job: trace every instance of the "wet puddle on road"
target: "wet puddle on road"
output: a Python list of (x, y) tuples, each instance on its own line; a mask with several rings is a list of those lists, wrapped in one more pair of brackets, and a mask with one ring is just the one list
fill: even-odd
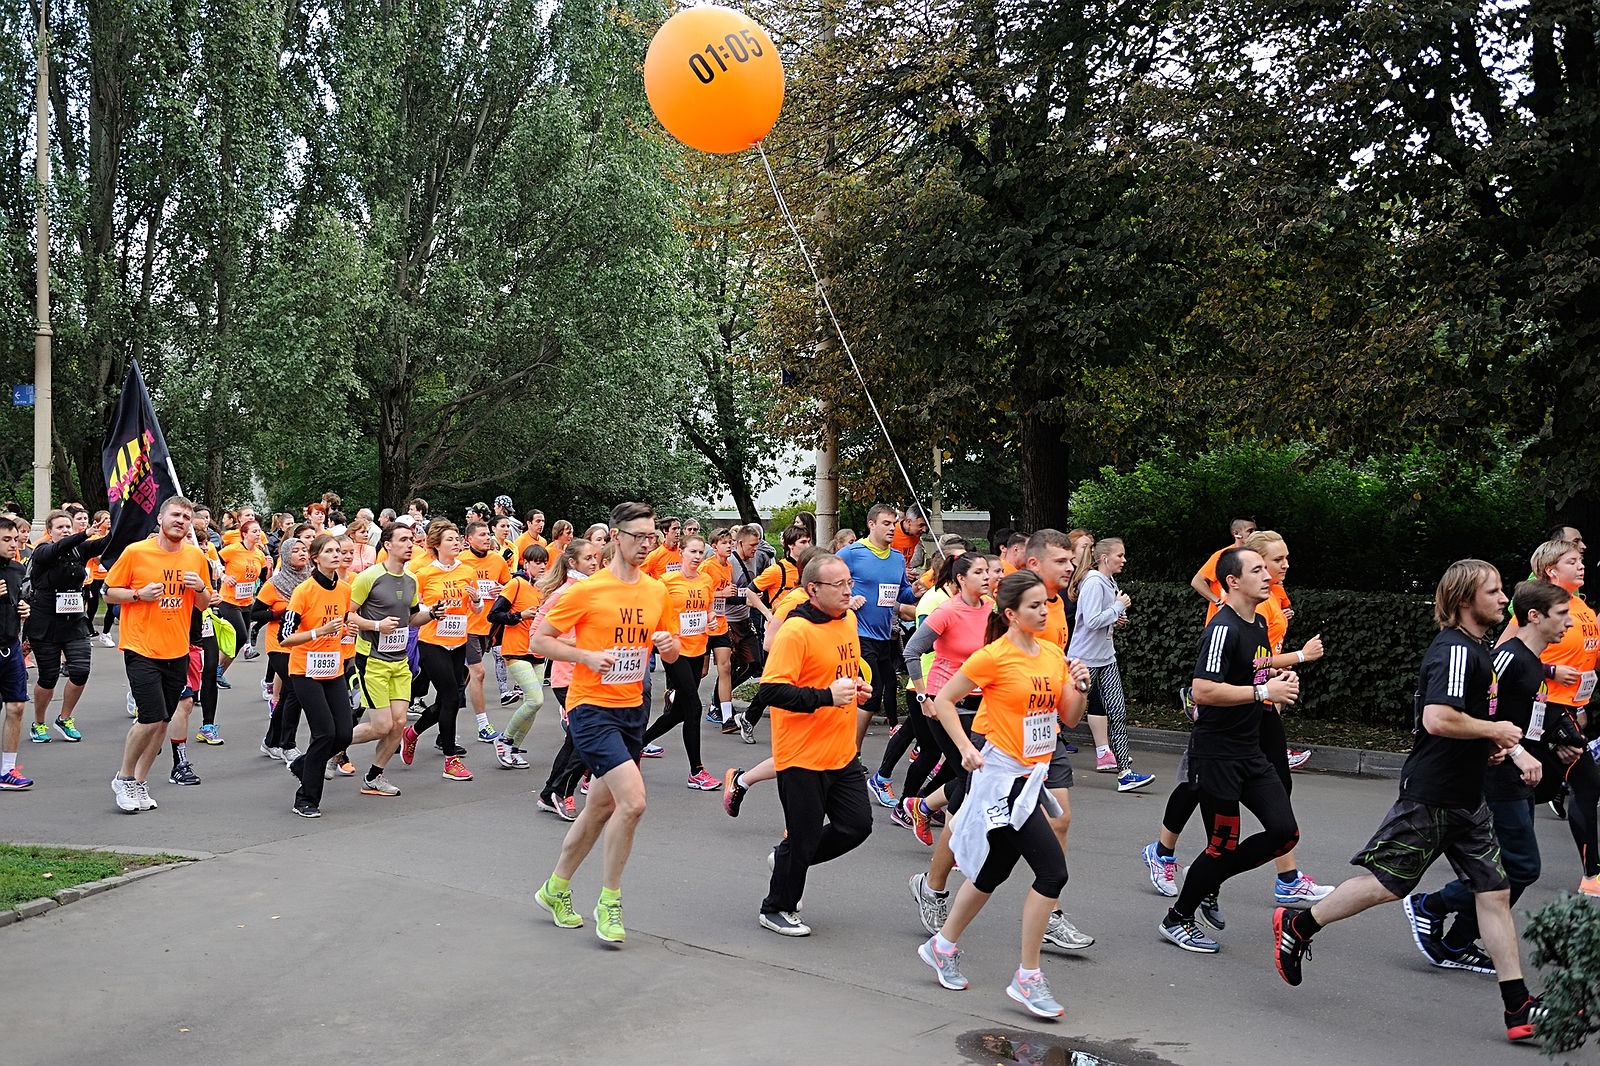
[(1176, 1066), (1168, 1060), (1130, 1047), (1106, 1048), (1085, 1040), (1053, 1037), (1047, 1034), (1007, 1032), (988, 1029), (970, 1032), (957, 1039), (957, 1047), (969, 1060), (982, 1066)]

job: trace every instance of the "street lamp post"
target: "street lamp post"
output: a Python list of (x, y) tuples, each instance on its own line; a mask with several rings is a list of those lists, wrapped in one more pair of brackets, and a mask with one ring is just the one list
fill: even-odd
[(48, 191), (50, 179), (48, 125), (48, 61), (47, 0), (40, 1), (37, 38), (36, 121), (36, 172), (38, 203), (36, 214), (36, 298), (34, 428), (34, 489), (33, 528), (41, 531), (52, 502), (52, 364), (49, 295), (49, 254)]

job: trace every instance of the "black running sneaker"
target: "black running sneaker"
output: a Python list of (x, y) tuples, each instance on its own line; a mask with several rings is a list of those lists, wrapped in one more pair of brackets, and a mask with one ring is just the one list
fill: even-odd
[(292, 809), (294, 813), (303, 818), (321, 818), (321, 811), (315, 806), (305, 801), (297, 800), (294, 804)]
[(1302, 937), (1294, 931), (1293, 921), (1297, 911), (1284, 907), (1279, 907), (1274, 910), (1275, 960), (1277, 969), (1284, 981), (1292, 986), (1299, 986), (1302, 981), (1302, 960), (1310, 957), (1310, 939)]
[(725, 773), (724, 782), (724, 804), (725, 812), (731, 817), (737, 817), (744, 797), (748, 790), (746, 786), (738, 785), (738, 778), (743, 772), (742, 768), (731, 768)]
[(1546, 1008), (1543, 1007), (1541, 997), (1530, 997), (1521, 1007), (1514, 1011), (1505, 1011), (1504, 1015), (1508, 1040), (1515, 1042), (1522, 1042), (1534, 1039), (1537, 1035), (1537, 1029), (1546, 1017)]
[(1445, 960), (1453, 954), (1443, 945), (1444, 922), (1428, 914), (1423, 905), (1425, 893), (1417, 893), (1407, 897), (1403, 902), (1403, 907), (1409, 921), (1414, 941), (1419, 950), (1433, 966), (1446, 966)]
[(1560, 820), (1567, 820), (1567, 814), (1565, 802), (1566, 798), (1564, 789), (1553, 798), (1547, 804), (1555, 816)]
[(201, 780), (186, 761), (178, 765), (169, 776), (169, 783), (176, 785), (201, 785)]
[(1440, 967), (1458, 969), (1483, 974), (1496, 974), (1496, 968), (1492, 960), (1475, 941), (1457, 952), (1449, 953), (1437, 963)]
[(1212, 893), (1200, 902), (1197, 913), (1200, 918), (1214, 930), (1223, 931), (1226, 926), (1226, 920), (1220, 908), (1218, 893)]

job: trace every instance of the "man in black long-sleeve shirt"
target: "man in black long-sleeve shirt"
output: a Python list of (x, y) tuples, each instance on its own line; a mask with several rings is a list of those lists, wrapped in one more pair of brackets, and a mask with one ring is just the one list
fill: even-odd
[(22, 540), (20, 526), (10, 517), (0, 514), (0, 701), (4, 708), (3, 724), (0, 728), (0, 790), (21, 790), (32, 786), (32, 780), (22, 775), (17, 761), (23, 707), (26, 700), (27, 680), (21, 637), (22, 627), (31, 612), (28, 603), (22, 599), (24, 569), (14, 558)]
[(41, 744), (50, 740), (46, 716), (65, 662), (67, 682), (60, 714), (53, 719), (55, 728), (67, 742), (81, 740), (73, 715), (90, 673), (91, 624), (85, 611), (83, 594), (87, 561), (98, 556), (107, 538), (90, 539), (87, 531), (73, 533), (73, 517), (64, 510), (53, 510), (45, 518), (47, 538), (35, 548), (29, 567), (31, 612), (24, 631), (39, 669), (33, 695), (35, 721), (31, 728), (31, 739)]
[(801, 578), (809, 600), (795, 609), (775, 636), (752, 708), (766, 704), (772, 709), (772, 739), (778, 791), (783, 806), (787, 833), (769, 858), (773, 873), (758, 921), (763, 927), (784, 936), (807, 936), (811, 930), (798, 915), (809, 868), (831, 860), (859, 846), (872, 831), (871, 805), (856, 752), (856, 710), (873, 692), (861, 676), (860, 643), (854, 614), (848, 609), (853, 585), (848, 565), (833, 554), (812, 557)]

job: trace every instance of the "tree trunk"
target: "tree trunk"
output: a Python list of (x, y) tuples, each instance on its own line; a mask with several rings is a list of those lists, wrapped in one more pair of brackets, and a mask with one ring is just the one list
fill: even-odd
[(393, 508), (403, 515), (413, 492), (405, 396), (401, 389), (383, 389), (378, 396), (380, 422), (377, 442), (379, 473), (380, 506)]
[(1023, 529), (1030, 532), (1045, 528), (1070, 529), (1069, 497), (1064, 480), (1071, 454), (1071, 446), (1064, 440), (1061, 426), (1043, 419), (1036, 406), (1023, 414), (1020, 420), (1019, 433), (1022, 506), (1021, 524)]
[(732, 499), (743, 523), (759, 522), (760, 517), (754, 504), (747, 480), (741, 466), (730, 462), (723, 472)]
[(220, 523), (220, 513), (226, 506), (223, 499), (224, 485), (223, 480), (224, 476), (225, 446), (221, 444), (215, 444), (208, 451), (203, 486), (203, 495), (199, 501), (212, 510), (216, 520)]
[(107, 487), (103, 474), (100, 439), (80, 441), (74, 453), (75, 464), (78, 475), (79, 498), (90, 512), (108, 507)]

